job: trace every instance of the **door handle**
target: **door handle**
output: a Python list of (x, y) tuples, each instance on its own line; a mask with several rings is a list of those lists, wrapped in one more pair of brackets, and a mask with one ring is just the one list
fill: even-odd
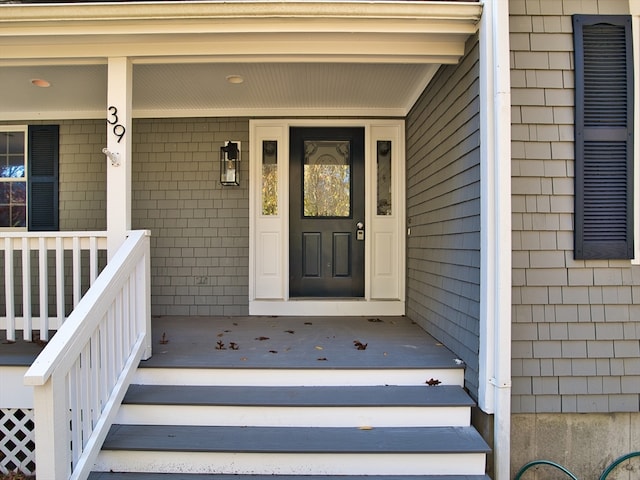
[(358, 222), (357, 225), (356, 224), (358, 230), (363, 230), (364, 224), (362, 222)]
[(364, 225), (362, 222), (358, 222), (356, 226), (357, 226), (356, 236), (356, 240), (364, 241)]

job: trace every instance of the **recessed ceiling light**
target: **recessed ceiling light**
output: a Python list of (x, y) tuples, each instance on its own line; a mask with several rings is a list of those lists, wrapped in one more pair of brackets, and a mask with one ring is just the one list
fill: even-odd
[(232, 84), (240, 84), (244, 82), (244, 78), (241, 75), (233, 74), (234, 75), (230, 75), (226, 76), (227, 83), (228, 82)]
[(46, 80), (38, 78), (36, 78), (31, 80), (31, 84), (37, 87), (45, 88), (50, 87), (51, 83)]

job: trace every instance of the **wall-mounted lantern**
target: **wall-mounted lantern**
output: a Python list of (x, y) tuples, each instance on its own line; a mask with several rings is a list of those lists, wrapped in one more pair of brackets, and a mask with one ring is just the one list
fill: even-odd
[(239, 181), (240, 153), (240, 142), (225, 141), (225, 145), (220, 148), (220, 181), (223, 186), (236, 186), (240, 185)]

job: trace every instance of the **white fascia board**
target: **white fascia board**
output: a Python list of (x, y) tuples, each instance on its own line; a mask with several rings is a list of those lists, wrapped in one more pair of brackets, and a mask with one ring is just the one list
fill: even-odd
[(323, 61), (413, 62), (456, 63), (466, 38), (477, 31), (482, 5), (478, 2), (264, 2), (174, 2), (110, 4), (56, 4), (0, 5), (0, 47), (3, 51), (4, 65), (11, 61), (22, 62), (29, 58), (39, 62), (44, 58), (73, 59), (125, 56), (141, 61), (145, 58), (178, 57), (206, 57), (228, 61), (234, 57), (242, 61)]

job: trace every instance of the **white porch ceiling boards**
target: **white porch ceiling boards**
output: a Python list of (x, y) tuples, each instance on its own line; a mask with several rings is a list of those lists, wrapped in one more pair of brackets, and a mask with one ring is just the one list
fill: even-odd
[[(106, 64), (109, 57), (126, 56), (134, 63), (133, 117), (320, 115), (357, 116), (404, 116), (441, 64), (457, 62), (463, 53), (465, 40), (476, 31), (482, 7), (478, 2), (389, 1), (385, 2), (248, 1), (212, 2), (187, 2), (0, 5), (0, 120), (99, 118), (106, 114)], [(53, 86), (45, 89), (34, 88), (29, 81), (34, 78), (46, 78)], [(226, 75), (241, 74), (246, 81), (238, 86), (226, 83)]]

